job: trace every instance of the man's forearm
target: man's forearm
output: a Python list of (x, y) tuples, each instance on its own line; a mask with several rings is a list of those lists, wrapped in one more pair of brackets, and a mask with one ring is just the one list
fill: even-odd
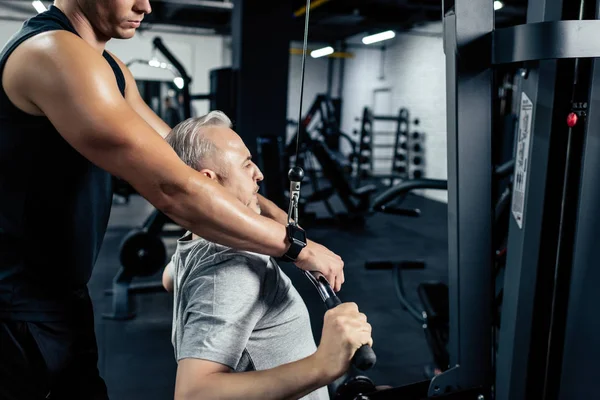
[(259, 194), (258, 196), (259, 204), (261, 211), (262, 215), (278, 222), (283, 225), (287, 225), (287, 213), (277, 206), (276, 204)]
[(221, 400), (234, 399), (258, 399), (262, 400), (271, 399), (298, 399), (328, 384), (328, 379), (318, 367), (318, 364), (313, 355), (298, 361), (267, 370), (238, 373), (217, 373), (210, 375), (210, 379), (194, 380), (196, 386), (187, 388), (182, 386), (176, 387), (175, 400), (193, 400), (200, 399), (204, 400), (217, 399)]
[(272, 219), (259, 215), (244, 205), (220, 185), (208, 178), (198, 174), (191, 176), (185, 187), (177, 186), (165, 191), (165, 199), (161, 210), (176, 223), (186, 229), (207, 240), (237, 249), (250, 251), (277, 257), (282, 256), (287, 250), (289, 246), (286, 236), (286, 230), (284, 225)]

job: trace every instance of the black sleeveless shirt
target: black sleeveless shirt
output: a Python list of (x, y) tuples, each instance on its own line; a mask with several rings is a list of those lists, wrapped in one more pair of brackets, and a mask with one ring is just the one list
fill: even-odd
[[(32, 116), (15, 107), (8, 98), (4, 89), (0, 86), (0, 318), (40, 321), (64, 320), (85, 290), (101, 246), (108, 222), (112, 201), (111, 176), (87, 160), (66, 142), (46, 117)], [(22, 27), (9, 41), (0, 52), (0, 77), (11, 53), (25, 40), (43, 32), (63, 30), (78, 34), (60, 9), (52, 5), (49, 10), (26, 21)], [(103, 55), (115, 73), (115, 84), (124, 96), (125, 90), (125, 79), (120, 67), (105, 51)]]

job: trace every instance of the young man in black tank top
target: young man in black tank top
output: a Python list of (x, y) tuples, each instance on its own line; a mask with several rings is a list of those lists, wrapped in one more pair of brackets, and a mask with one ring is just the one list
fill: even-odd
[[(28, 20), (3, 48), (0, 59), (0, 399), (74, 398), (90, 400), (107, 398), (105, 385), (98, 373), (92, 309), (87, 290), (87, 284), (105, 233), (111, 206), (111, 174), (126, 180), (144, 197), (182, 227), (215, 243), (277, 257), (298, 252), (287, 239), (285, 213), (263, 197), (258, 197), (263, 216), (254, 213), (219, 185), (184, 164), (164, 140), (170, 129), (141, 99), (133, 77), (123, 63), (104, 49), (110, 38), (130, 39), (145, 15), (152, 11), (149, 0), (56, 0), (51, 9)], [(320, 245), (310, 241), (296, 257), (296, 265), (302, 269), (322, 272), (338, 291), (344, 280), (342, 258)], [(29, 233), (41, 230), (48, 234), (36, 243), (35, 252), (28, 248)]]

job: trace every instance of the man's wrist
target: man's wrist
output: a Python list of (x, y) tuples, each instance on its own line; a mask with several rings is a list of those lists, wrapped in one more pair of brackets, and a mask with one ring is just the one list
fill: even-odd
[(328, 385), (336, 379), (333, 375), (332, 372), (323, 367), (325, 363), (319, 359), (318, 351), (309, 356), (306, 360), (309, 366), (310, 374), (311, 381), (315, 382), (319, 388)]
[(292, 262), (296, 262), (300, 253), (307, 244), (306, 232), (304, 230), (293, 224), (288, 224), (286, 228), (287, 239), (290, 245), (287, 251), (283, 257), (285, 261)]

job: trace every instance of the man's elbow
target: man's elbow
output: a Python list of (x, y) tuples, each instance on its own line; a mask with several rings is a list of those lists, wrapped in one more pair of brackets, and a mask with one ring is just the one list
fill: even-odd
[(172, 265), (170, 262), (164, 269), (162, 276), (162, 282), (163, 286), (167, 292), (173, 292), (173, 288), (174, 282), (172, 274), (170, 269)]
[(200, 399), (199, 394), (195, 391), (176, 388), (174, 396), (174, 400), (189, 400)]
[(153, 184), (154, 187), (144, 192), (140, 190), (140, 194), (154, 206), (158, 210), (175, 221), (180, 219), (184, 209), (183, 205), (187, 196), (189, 195), (187, 187), (180, 182), (174, 183)]
[[(213, 217), (211, 214), (215, 204), (219, 199), (215, 190), (219, 188), (218, 184), (199, 174), (195, 176), (189, 175), (181, 177), (175, 182), (158, 185), (160, 193), (155, 195), (156, 203), (149, 199), (152, 204), (175, 223), (188, 230), (191, 230), (190, 226), (196, 226), (200, 225)], [(197, 206), (202, 204), (202, 208)]]
[(180, 385), (176, 385), (174, 397), (174, 400), (205, 400), (218, 399), (218, 396), (213, 396), (213, 393), (205, 388), (198, 385), (182, 385), (178, 384)]

